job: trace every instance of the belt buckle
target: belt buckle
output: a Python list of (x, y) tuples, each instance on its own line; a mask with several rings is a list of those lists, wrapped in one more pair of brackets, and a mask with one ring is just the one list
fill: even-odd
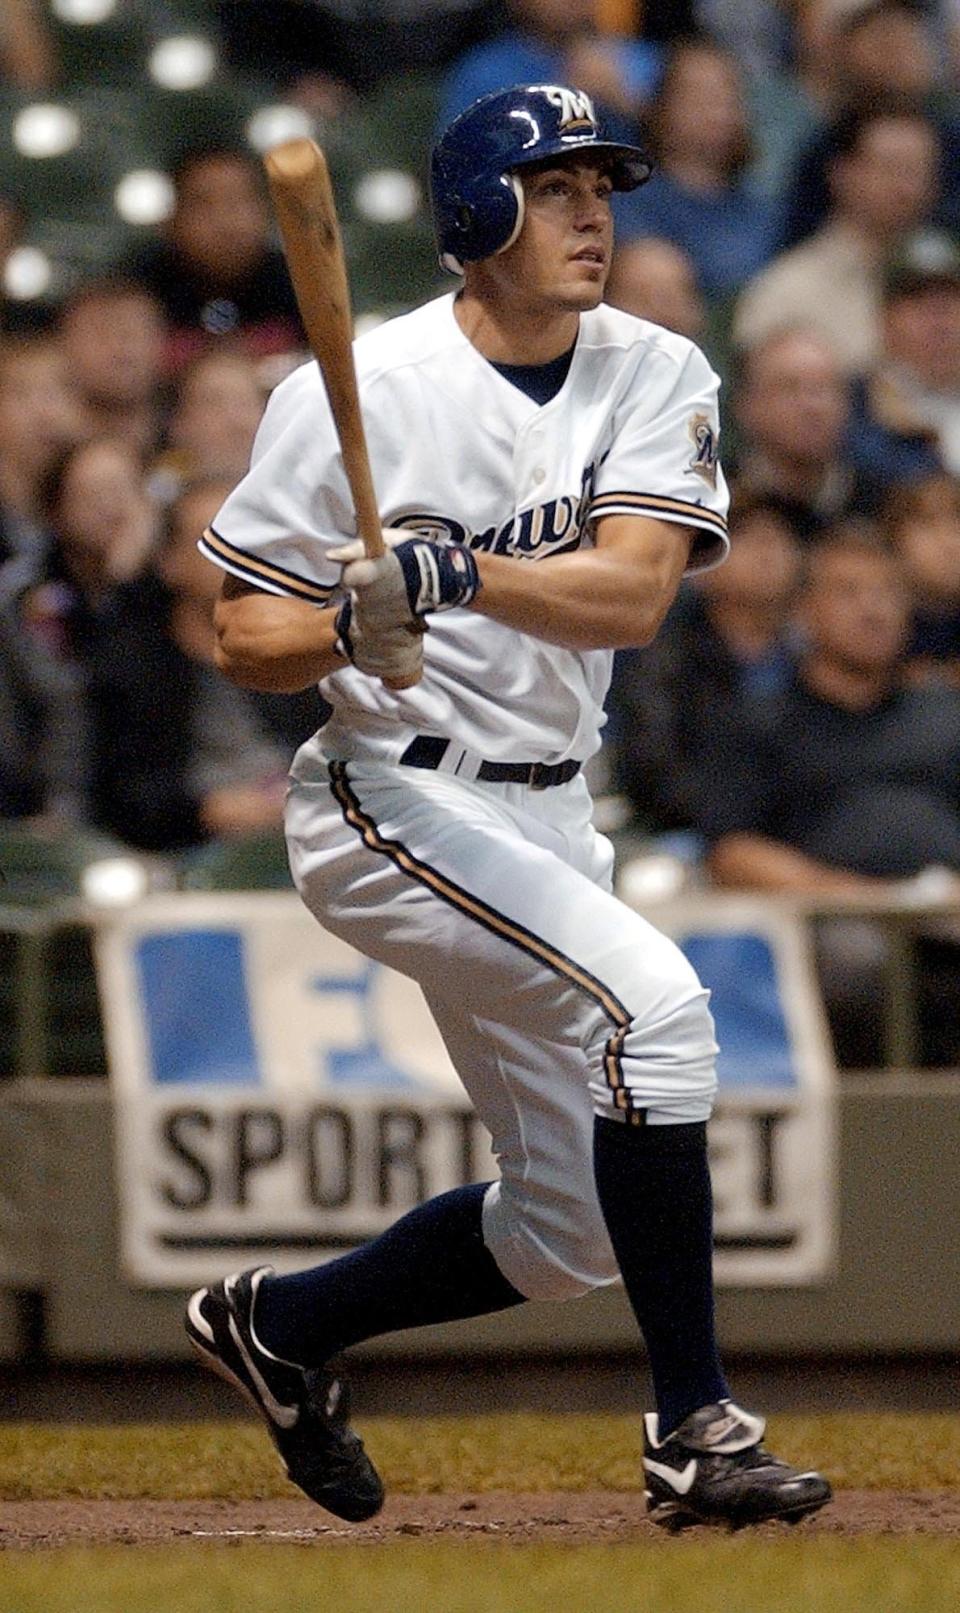
[(546, 775), (548, 770), (545, 764), (539, 762), (531, 765), (528, 781), (529, 788), (536, 790), (542, 790), (548, 788), (548, 782)]

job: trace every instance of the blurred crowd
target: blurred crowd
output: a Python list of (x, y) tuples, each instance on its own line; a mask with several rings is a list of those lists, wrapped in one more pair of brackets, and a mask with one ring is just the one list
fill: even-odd
[[(960, 900), (960, 0), (273, 0), (210, 0), (201, 12), (235, 73), (269, 81), (279, 97), (333, 124), (390, 72), (432, 76), (438, 128), (479, 94), (521, 81), (568, 80), (592, 93), (611, 131), (651, 148), (657, 167), (649, 186), (617, 199), (617, 250), (607, 300), (697, 340), (723, 378), (724, 462), (733, 492), (730, 561), (683, 588), (654, 646), (617, 655), (600, 787), (622, 801), (634, 842), (666, 847), (716, 885), (864, 903), (891, 891)], [(277, 823), (291, 751), (322, 720), (320, 696), (263, 697), (229, 687), (212, 669), (212, 608), (220, 577), (196, 552), (195, 539), (243, 472), (268, 389), (303, 355), (302, 331), (253, 150), (220, 144), (216, 129), (177, 166), (171, 218), (36, 317), (5, 297), (0, 314), (0, 818), (87, 824), (142, 852), (173, 854)], [(836, 1028), (853, 1063), (871, 1056), (858, 1042), (877, 941), (852, 925), (820, 932), (823, 976), (835, 979)], [(0, 78), (30, 92), (57, 85), (59, 70), (42, 0), (5, 0), (0, 36)], [(928, 936), (929, 1058), (960, 1058), (960, 952), (948, 927)], [(25, 199), (0, 197), (0, 266), (20, 237)], [(858, 1008), (842, 1023), (842, 999), (855, 988)]]

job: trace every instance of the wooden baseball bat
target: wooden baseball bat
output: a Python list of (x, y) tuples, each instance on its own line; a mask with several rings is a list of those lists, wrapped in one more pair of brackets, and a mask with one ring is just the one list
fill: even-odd
[[(381, 558), (385, 549), (362, 417), (352, 347), (353, 323), (347, 271), (333, 193), (325, 156), (315, 141), (301, 136), (272, 148), (264, 158), (271, 197), (301, 317), (312, 352), (320, 368), (338, 433), (344, 466), (355, 508), (358, 532), (368, 558)], [(408, 687), (420, 678), (416, 678), (388, 684), (393, 688)]]

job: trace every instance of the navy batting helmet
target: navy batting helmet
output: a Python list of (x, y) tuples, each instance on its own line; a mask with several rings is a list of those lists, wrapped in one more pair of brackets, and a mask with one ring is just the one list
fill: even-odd
[(523, 221), (523, 189), (514, 174), (519, 167), (584, 150), (608, 155), (611, 181), (615, 190), (631, 190), (648, 180), (653, 164), (640, 148), (604, 139), (589, 95), (566, 85), (517, 86), (481, 97), (454, 119), (434, 147), (431, 168), (431, 192), (435, 226), (442, 264), (453, 271), (505, 249), (517, 238)]

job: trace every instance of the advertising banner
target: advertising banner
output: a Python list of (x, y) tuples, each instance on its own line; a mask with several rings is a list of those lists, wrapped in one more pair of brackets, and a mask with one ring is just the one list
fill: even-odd
[[(293, 893), (157, 895), (98, 922), (96, 955), (115, 1108), (123, 1265), (128, 1279), (145, 1286), (188, 1287), (260, 1259), (288, 1271), (332, 1256), (375, 1235), (413, 1205), (452, 1187), (496, 1175), (487, 1134), (470, 1108), (417, 985), (367, 960), (320, 928)], [(716, 1210), (717, 1279), (721, 1284), (785, 1284), (821, 1281), (833, 1263), (835, 1150), (831, 1071), (821, 1011), (798, 921), (763, 903), (712, 897), (650, 908), (646, 916), (678, 940), (711, 990), (720, 1044), (720, 1097), (710, 1131)]]

